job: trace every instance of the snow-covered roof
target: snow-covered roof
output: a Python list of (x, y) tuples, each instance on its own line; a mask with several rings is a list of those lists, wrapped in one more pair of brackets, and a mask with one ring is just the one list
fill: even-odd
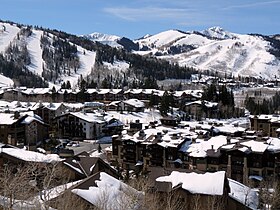
[(276, 138), (269, 138), (267, 141), (268, 145), (267, 149), (268, 151), (276, 153), (276, 152), (280, 152), (280, 139)]
[[(207, 141), (197, 139), (196, 142), (197, 143), (191, 144), (187, 147), (185, 147), (186, 150), (182, 152), (186, 152), (189, 153), (189, 156), (196, 157), (206, 157), (207, 155), (207, 150), (209, 150), (213, 148), (216, 151), (222, 146), (227, 144), (227, 137), (222, 135), (218, 136), (212, 137)], [(231, 143), (234, 143), (238, 141), (239, 140), (231, 139)]]
[(252, 209), (258, 209), (259, 200), (258, 195), (256, 191), (234, 180), (228, 178), (230, 187), (230, 191), (229, 196), (234, 199), (245, 205)]
[(44, 123), (40, 117), (35, 117), (38, 115), (34, 116), (28, 116), (20, 123), (25, 124), (29, 124), (33, 122), (34, 121), (36, 121), (42, 124), (44, 124)]
[(43, 102), (39, 102), (35, 104), (32, 108), (32, 110), (35, 110), (41, 107), (42, 107), (46, 108), (50, 110), (54, 110), (54, 111), (58, 109), (62, 104), (63, 106), (63, 103), (51, 103), (47, 102), (41, 103)]
[(118, 104), (122, 101), (113, 101), (106, 106), (118, 106)]
[(242, 127), (230, 125), (224, 125), (220, 126), (215, 126), (215, 130), (216, 129), (220, 132), (228, 134), (233, 134), (237, 132), (245, 132), (246, 129)]
[(85, 102), (84, 105), (86, 107), (103, 107), (104, 105), (104, 103), (98, 102)]
[(186, 103), (186, 106), (189, 106), (194, 104), (199, 105), (203, 105), (209, 108), (212, 108), (217, 106), (219, 104), (216, 102), (211, 102), (207, 101), (203, 100), (205, 101), (200, 100), (196, 100), (198, 101), (190, 102)]
[(3, 125), (3, 124), (6, 125), (10, 125), (16, 122), (18, 119), (14, 118), (14, 114), (6, 113), (0, 113), (0, 124)]
[(115, 111), (107, 111), (108, 115), (109, 115), (117, 119), (118, 119), (125, 124), (129, 124), (130, 122), (134, 122), (137, 120), (144, 124), (148, 124), (152, 121), (160, 121), (161, 116), (158, 110), (153, 110), (145, 109), (144, 112), (131, 113), (123, 112), (123, 113)]
[(252, 140), (250, 141), (242, 142), (241, 144), (246, 146), (250, 148), (253, 152), (262, 153), (266, 150), (269, 145), (266, 143)]
[(95, 113), (91, 113), (79, 112), (71, 112), (68, 114), (70, 114), (85, 121), (92, 123), (94, 122), (97, 123), (103, 123), (105, 122), (104, 118), (99, 115)]
[(145, 107), (145, 106), (144, 102), (141, 101), (137, 99), (130, 99), (123, 101), (124, 103), (135, 107), (140, 108)]
[(193, 194), (217, 195), (223, 195), (224, 189), (225, 176), (225, 172), (221, 171), (213, 173), (198, 174), (193, 172), (191, 173), (187, 173), (175, 171), (171, 171), (173, 172), (168, 176), (165, 176), (157, 178), (156, 181), (159, 182), (168, 182), (172, 183), (172, 189), (180, 184), (182, 184), (182, 188), (188, 191)]
[(87, 92), (91, 94), (94, 93), (100, 94), (101, 95), (110, 93), (111, 94), (117, 94), (121, 92), (123, 90), (121, 89), (89, 89)]
[(250, 115), (250, 118), (256, 118), (260, 120), (265, 120), (273, 122), (277, 122), (280, 121), (280, 116), (278, 115), (270, 115), (263, 114), (259, 115)]
[(89, 189), (73, 189), (72, 192), (86, 200), (98, 208), (115, 210), (124, 209), (135, 209), (139, 206), (137, 200), (142, 199), (143, 193), (138, 191), (104, 172), (100, 172), (100, 176), (99, 180), (96, 180), (94, 186), (89, 187)]
[(12, 148), (3, 148), (1, 151), (1, 152), (14, 157), (20, 159), (24, 161), (31, 162), (46, 162), (44, 163), (59, 162), (63, 160), (64, 159), (59, 158), (59, 156), (55, 154), (47, 154), (47, 155), (40, 153), (26, 150), (22, 149)]
[(42, 94), (51, 93), (51, 90), (48, 88), (27, 88), (26, 90), (20, 91), (23, 93), (28, 95), (37, 94)]

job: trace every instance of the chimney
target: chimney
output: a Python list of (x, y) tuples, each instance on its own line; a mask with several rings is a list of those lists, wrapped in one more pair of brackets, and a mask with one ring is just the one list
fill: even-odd
[(214, 145), (211, 145), (211, 150), (214, 150)]
[(162, 136), (161, 132), (157, 132), (157, 133), (155, 137), (156, 140), (159, 141), (161, 140)]
[(192, 138), (192, 144), (195, 144), (196, 143), (196, 139), (194, 138)]
[(143, 138), (144, 136), (145, 138), (145, 134), (144, 130), (140, 130), (139, 133), (139, 137)]
[(230, 144), (231, 142), (231, 136), (228, 135), (226, 139), (227, 140), (227, 144)]
[(20, 115), (21, 114), (17, 111), (15, 111), (14, 115), (14, 119), (19, 119)]

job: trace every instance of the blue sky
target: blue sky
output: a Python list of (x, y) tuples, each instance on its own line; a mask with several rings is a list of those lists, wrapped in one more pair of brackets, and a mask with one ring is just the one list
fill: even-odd
[(192, 30), (202, 30), (214, 26), (220, 26), (229, 31), (239, 33), (252, 33), (273, 34), (280, 33), (280, 0), (179, 0), (77, 0), (0, 0), (0, 19), (5, 20), (9, 20), (21, 23), (46, 27), (60, 30), (79, 35), (82, 34), (88, 34), (94, 32), (98, 32), (128, 37), (133, 39), (148, 34), (155, 34), (162, 31), (170, 29), (177, 29), (185, 31)]

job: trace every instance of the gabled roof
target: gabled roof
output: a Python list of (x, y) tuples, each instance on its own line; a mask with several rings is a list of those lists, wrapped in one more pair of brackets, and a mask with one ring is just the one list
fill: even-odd
[(94, 169), (94, 168), (99, 160), (99, 158), (93, 157), (75, 157), (77, 158), (70, 157), (72, 158), (67, 158), (63, 163), (72, 169), (76, 172), (87, 177), (91, 175)]
[[(139, 205), (138, 201), (142, 198), (144, 194), (138, 191), (126, 184), (103, 172), (101, 172), (91, 177), (94, 178), (85, 180), (91, 185), (86, 189), (80, 189), (79, 186), (81, 186), (85, 183), (81, 183), (74, 188), (76, 189), (71, 189), (73, 193), (81, 197), (98, 208), (115, 210), (122, 209), (136, 209)], [(105, 195), (105, 202), (102, 202), (102, 207), (100, 201), (103, 200)]]

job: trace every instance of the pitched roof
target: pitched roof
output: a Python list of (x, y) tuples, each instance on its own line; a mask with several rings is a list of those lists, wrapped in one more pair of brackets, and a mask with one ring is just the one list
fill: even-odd
[[(92, 181), (92, 185), (85, 189), (79, 189), (79, 185), (72, 189), (72, 192), (81, 197), (90, 203), (99, 208), (110, 209), (114, 210), (123, 209), (136, 209), (136, 207), (139, 207), (138, 200), (142, 199), (144, 194), (138, 191), (124, 183), (118, 180), (104, 172), (100, 172), (99, 174), (94, 175)], [(82, 185), (83, 183), (79, 184)]]

